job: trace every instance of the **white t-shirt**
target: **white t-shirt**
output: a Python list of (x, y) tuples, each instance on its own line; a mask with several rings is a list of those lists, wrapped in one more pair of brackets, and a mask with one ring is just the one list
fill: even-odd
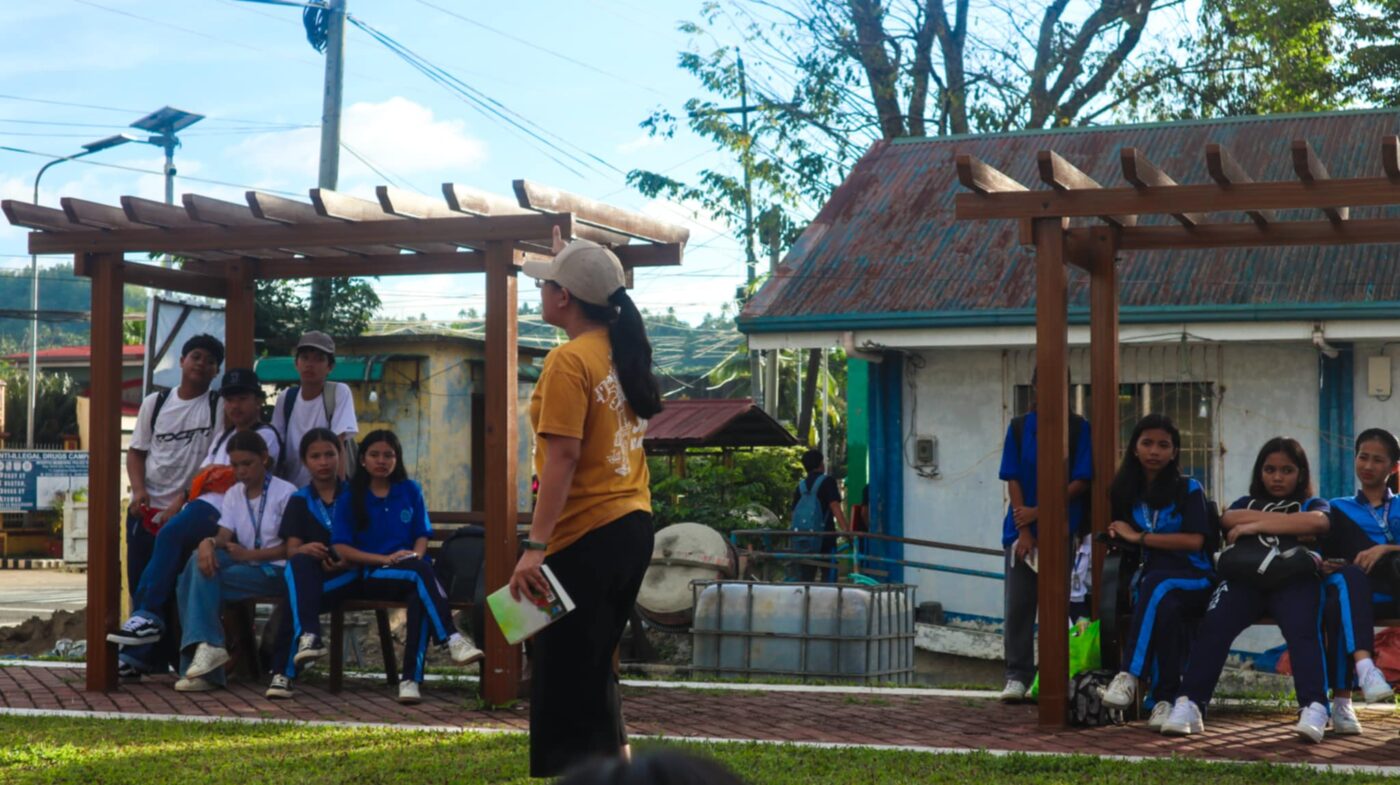
[(338, 436), (358, 434), (358, 428), (351, 389), (347, 385), (337, 382), (326, 382), (327, 387), (336, 386), (335, 408), (329, 423), (327, 419), (322, 393), (309, 401), (298, 396), (288, 422), (284, 409), (291, 392), (279, 393), (273, 413), (273, 425), (281, 430), (286, 422), (284, 438), (287, 448), (286, 464), (278, 474), (299, 488), (311, 482), (311, 474), (301, 462), (299, 448), (303, 435), (315, 427), (327, 427)]
[[(213, 465), (232, 465), (228, 453), (228, 444), (233, 432), (221, 432), (223, 435), (214, 439), (204, 460), (200, 465), (200, 469)], [(256, 431), (264, 440), (267, 445), (272, 464), (275, 467), (279, 458), (281, 449), (280, 437), (271, 425), (260, 422), (256, 427)], [(212, 491), (201, 494), (197, 499), (207, 503), (216, 509), (220, 509), (225, 493)]]
[(182, 399), (177, 389), (171, 391), (160, 411), (156, 423), (151, 422), (159, 392), (150, 394), (142, 402), (129, 448), (146, 451), (145, 480), (151, 506), (157, 509), (164, 509), (174, 502), (181, 491), (187, 487), (197, 472), (210, 446), (214, 432), (222, 432), (223, 409), (217, 402), (211, 407), (208, 392), (189, 400)]
[[(276, 547), (284, 542), (279, 535), (280, 525), (287, 502), (296, 491), (296, 487), (282, 479), (270, 476), (265, 508), (261, 496), (251, 501), (247, 499), (245, 486), (237, 482), (222, 498), (219, 526), (234, 532), (234, 539), (242, 546), (250, 549)], [(267, 562), (276, 565), (285, 565), (285, 558)], [(262, 515), (255, 528), (254, 519), (260, 511)]]

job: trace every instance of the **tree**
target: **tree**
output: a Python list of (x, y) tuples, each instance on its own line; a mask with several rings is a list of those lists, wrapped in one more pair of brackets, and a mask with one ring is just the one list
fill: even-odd
[[(58, 444), (65, 435), (78, 433), (76, 410), (76, 399), (78, 388), (72, 377), (62, 373), (39, 373), (36, 399), (35, 422), (35, 445)], [(0, 377), (6, 384), (3, 404), (5, 408), (5, 430), (12, 441), (17, 434), (21, 442), (27, 432), (29, 375), (26, 368), (0, 363)]]
[(365, 279), (335, 278), (330, 280), (331, 309), (319, 323), (310, 317), (310, 304), (297, 283), (289, 280), (258, 280), (255, 298), (255, 338), (262, 340), (269, 354), (285, 354), (290, 352), (301, 334), (310, 329), (320, 329), (336, 336), (355, 336), (363, 333), (380, 305), (380, 300), (371, 283)]

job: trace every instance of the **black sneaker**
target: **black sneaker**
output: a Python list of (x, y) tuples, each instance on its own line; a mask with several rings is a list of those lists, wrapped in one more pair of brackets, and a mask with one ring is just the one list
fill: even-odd
[(117, 673), (119, 682), (126, 684), (140, 683), (142, 677), (142, 673), (137, 668), (126, 662), (119, 661)]
[(322, 657), (326, 655), (327, 651), (321, 640), (320, 636), (312, 633), (304, 633), (299, 637), (297, 650), (293, 659), (294, 664), (299, 666)]
[(288, 699), (293, 697), (293, 690), (290, 680), (284, 675), (278, 674), (273, 676), (269, 685), (265, 693), (266, 697), (272, 699)]
[(107, 641), (118, 644), (132, 646), (138, 646), (153, 643), (160, 640), (162, 633), (161, 627), (152, 620), (140, 616), (134, 615), (124, 622), (119, 631), (107, 635)]

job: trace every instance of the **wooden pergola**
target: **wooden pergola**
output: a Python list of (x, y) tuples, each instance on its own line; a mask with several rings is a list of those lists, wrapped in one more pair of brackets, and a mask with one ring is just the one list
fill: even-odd
[[(1378, 140), (1383, 176), (1332, 179), (1307, 139), (1293, 140), (1290, 150), (1295, 180), (1256, 183), (1220, 144), (1207, 144), (1204, 153), (1212, 184), (1179, 184), (1134, 148), (1121, 148), (1121, 169), (1128, 186), (1105, 188), (1052, 150), (1038, 152), (1038, 171), (1049, 190), (1032, 190), (969, 154), (955, 157), (958, 179), (970, 192), (955, 197), (958, 220), (1017, 220), (1021, 244), (1036, 248), (1036, 313), (1038, 444), (1038, 524), (1041, 542), (1067, 542), (1068, 385), (1047, 382), (1067, 378), (1067, 262), (1088, 271), (1090, 282), (1090, 341), (1093, 441), (1092, 523), (1095, 534), (1106, 531), (1110, 518), (1109, 490), (1119, 452), (1117, 396), (1119, 376), (1118, 291), (1115, 262), (1120, 251), (1400, 243), (1400, 218), (1350, 219), (1349, 207), (1400, 205), (1400, 138), (1389, 136)], [(1067, 720), (1068, 646), (1066, 620), (1068, 612), (1069, 569), (1067, 548), (1041, 548), (1039, 566), (1040, 724), (1061, 727)], [(1095, 541), (1093, 564), (1096, 614), (1104, 548)], [(1318, 211), (1323, 219), (1279, 220), (1278, 210)], [(1243, 214), (1245, 220), (1212, 221), (1209, 213)], [(1071, 228), (1070, 219), (1089, 219), (1085, 225)], [(1139, 216), (1157, 216), (1149, 226), (1139, 222)]]
[[(182, 208), (127, 195), (119, 207), (63, 197), (61, 211), (7, 199), (0, 206), (11, 224), (30, 228), (29, 250), (39, 254), (73, 253), (75, 273), (92, 279), (92, 417), (86, 685), (89, 690), (110, 690), (117, 685), (116, 650), (105, 638), (119, 623), (119, 527), (122, 520), (119, 457), (121, 450), (120, 409), (123, 285), (130, 284), (226, 300), (225, 367), (252, 367), (254, 356), (254, 293), (257, 280), (458, 273), (486, 273), (486, 373), (485, 462), (486, 578), (489, 591), (507, 583), (517, 557), (517, 271), (524, 258), (551, 256), (551, 231), (557, 227), (565, 238), (585, 238), (611, 246), (629, 272), (636, 267), (680, 264), (689, 230), (605, 204), (522, 180), (514, 182), (515, 200), (448, 182), (441, 200), (381, 185), (375, 202), (320, 188), (310, 191), (310, 203), (249, 191), (245, 205), (194, 194), (184, 195)], [(495, 625), (488, 625), (482, 693), (488, 702), (501, 705), (517, 696), (521, 663), (518, 647), (508, 645)], [(170, 254), (184, 260), (180, 270), (128, 259), (127, 254)]]

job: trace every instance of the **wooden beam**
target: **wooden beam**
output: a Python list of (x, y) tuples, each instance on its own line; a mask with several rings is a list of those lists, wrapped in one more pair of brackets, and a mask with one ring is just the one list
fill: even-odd
[(99, 203), (72, 197), (62, 197), (60, 201), (61, 207), (71, 222), (99, 229), (143, 229), (148, 228), (130, 221), (122, 209)]
[(684, 248), (680, 243), (648, 243), (634, 245), (616, 246), (611, 248), (625, 268), (629, 269), (637, 267), (670, 266), (682, 264)]
[(982, 194), (1005, 192), (1028, 191), (1027, 187), (999, 170), (968, 154), (956, 154), (955, 163), (958, 179), (962, 185), (975, 193)]
[(229, 228), (216, 226), (207, 228), (97, 232), (56, 232), (30, 235), (30, 249), (35, 253), (68, 251), (107, 252), (133, 251), (182, 253), (252, 247), (298, 248), (319, 246), (348, 247), (367, 253), (366, 249), (403, 243), (432, 242), (474, 244), (497, 240), (541, 239), (549, 237), (554, 226), (564, 233), (572, 232), (573, 223), (571, 214), (551, 215), (447, 218), (417, 221), (342, 222)]
[[(538, 214), (540, 210), (528, 209), (505, 197), (460, 184), (443, 183), (443, 193), (451, 210), (474, 215), (521, 215)], [(574, 237), (612, 246), (619, 246), (628, 243), (631, 238), (619, 233), (598, 228), (575, 218)], [(552, 256), (551, 246), (547, 243), (542, 245), (520, 246), (522, 250)]]
[[(485, 576), (487, 594), (509, 583), (519, 551), (516, 529), (517, 513), (518, 420), (517, 281), (518, 254), (507, 242), (492, 242), (486, 249), (486, 364), (485, 471), (486, 475)], [(481, 671), (483, 698), (488, 705), (504, 706), (518, 698), (521, 657), (518, 647), (508, 644), (497, 625), (488, 624), (484, 651), (486, 655)]]
[[(185, 194), (182, 198), (184, 206), (190, 218), (197, 222), (198, 226), (214, 225), (228, 227), (267, 227), (278, 223), (257, 217), (247, 205), (220, 200), (196, 194)], [(346, 252), (333, 248), (304, 247), (296, 249), (296, 253), (312, 256), (342, 256)], [(295, 255), (284, 248), (265, 255), (256, 250), (249, 250), (246, 255), (261, 258), (289, 258)]]
[(258, 277), (264, 279), (291, 279), (325, 277), (373, 277), (391, 275), (416, 275), (477, 273), (486, 271), (482, 252), (463, 251), (444, 254), (396, 254), (384, 256), (344, 256), (281, 260), (261, 260), (258, 266)]
[(1400, 136), (1392, 135), (1382, 137), (1382, 163), (1387, 178), (1394, 183), (1400, 183)]
[[(122, 209), (128, 220), (133, 223), (158, 228), (188, 228), (206, 225), (192, 219), (186, 209), (172, 205), (132, 196), (121, 196)], [(200, 259), (216, 261), (237, 258), (242, 254), (236, 253), (225, 253), (210, 251), (200, 255)], [(290, 253), (277, 251), (273, 249), (257, 249), (252, 255), (263, 257), (291, 257)]]
[(1119, 297), (1116, 266), (1118, 232), (1097, 228), (1091, 231), (1090, 242), (1092, 261), (1090, 273), (1090, 356), (1091, 410), (1088, 418), (1091, 423), (1093, 481), (1090, 486), (1092, 527), (1095, 538), (1092, 545), (1093, 614), (1098, 619), (1102, 568), (1105, 550), (1097, 536), (1106, 532), (1112, 517), (1110, 494), (1119, 451), (1119, 417), (1117, 392), (1119, 388)]
[(254, 300), (255, 290), (254, 263), (247, 260), (234, 260), (226, 264), (225, 344), (226, 348), (225, 368), (252, 368), (255, 350), (254, 335)]
[[(1228, 188), (1236, 185), (1254, 183), (1253, 179), (1223, 146), (1211, 142), (1206, 148), (1207, 167), (1211, 177), (1219, 184)], [(1244, 211), (1256, 224), (1262, 227), (1277, 220), (1276, 216), (1272, 211), (1252, 209)]]
[[(156, 265), (127, 262), (123, 268), (124, 284), (219, 299), (224, 299), (227, 294), (226, 284), (223, 277)], [(74, 275), (94, 278), (93, 262), (83, 260), (75, 262)]]
[(650, 242), (686, 244), (690, 233), (688, 229), (588, 198), (525, 180), (516, 180), (513, 184), (520, 206), (536, 210), (573, 214), (580, 224)]
[(11, 225), (38, 230), (77, 231), (96, 231), (90, 227), (75, 225), (64, 211), (32, 204), (30, 202), (6, 199), (0, 202), (0, 208)]
[[(1121, 164), (1125, 180), (1139, 190), (1146, 190), (1150, 188), (1168, 188), (1177, 186), (1177, 182), (1150, 161), (1134, 147), (1124, 147), (1121, 151)], [(1198, 213), (1176, 213), (1171, 216), (1184, 226), (1192, 226), (1205, 222), (1205, 215)]]
[(108, 632), (115, 632), (120, 621), (120, 527), (126, 518), (121, 507), (120, 465), (122, 452), (120, 414), (124, 262), (118, 253), (75, 261), (75, 268), (81, 261), (92, 270), (91, 309), (92, 366), (91, 371), (91, 424), (89, 450), (89, 511), (86, 632), (87, 638), (86, 690), (107, 691), (117, 688), (117, 647), (106, 640)]
[(1067, 721), (1069, 679), (1068, 668), (1069, 537), (1067, 515), (1068, 456), (1067, 321), (1067, 268), (1065, 262), (1065, 230), (1060, 219), (1043, 219), (1035, 222), (1037, 285), (1036, 307), (1037, 429), (1038, 542), (1045, 546), (1038, 549), (1038, 618), (1045, 621), (1038, 625), (1040, 686), (1038, 702), (1039, 724), (1043, 727), (1063, 727)]
[[(327, 189), (316, 188), (311, 190), (312, 203), (320, 215), (348, 221), (360, 221), (409, 220), (401, 216), (386, 212), (379, 203), (361, 199)], [(426, 253), (453, 253), (459, 249), (456, 245), (444, 243), (416, 243), (414, 244), (400, 244), (399, 247), (409, 250)]]
[[(1304, 139), (1294, 139), (1291, 146), (1292, 160), (1295, 172), (1301, 181), (1307, 184), (1329, 179), (1329, 173), (1325, 165), (1318, 157), (1308, 141)], [(1322, 207), (1321, 210), (1332, 223), (1340, 223), (1349, 217), (1349, 208), (1345, 206), (1339, 207)]]
[(404, 217), (419, 218), (453, 217), (464, 211), (458, 211), (447, 204), (447, 202), (395, 187), (381, 185), (376, 188), (376, 195), (383, 211)]
[[(336, 225), (346, 222), (320, 214), (314, 205), (270, 194), (254, 191), (247, 191), (245, 196), (252, 214), (261, 219), (291, 226), (324, 225)], [(335, 245), (337, 253), (390, 254), (397, 250), (397, 246), (389, 245), (379, 245), (363, 248), (351, 248), (344, 245)]]
[[(1057, 191), (1064, 192), (1086, 190), (1098, 190), (1102, 188), (1098, 182), (1055, 152), (1048, 150), (1043, 150), (1038, 153), (1037, 159), (1040, 175), (1043, 181)], [(1136, 216), (1128, 215), (1103, 214), (1098, 217), (1114, 226), (1131, 226), (1136, 224)]]
[(1269, 224), (1264, 228), (1248, 223), (1209, 224), (1192, 228), (1169, 226), (1140, 226), (1122, 230), (1121, 245), (1122, 250), (1162, 250), (1243, 247), (1278, 247), (1320, 245), (1400, 244), (1400, 219), (1355, 219), (1336, 224), (1329, 221), (1293, 221)]
[(959, 220), (1013, 219), (1051, 217), (1093, 217), (1106, 212), (1126, 212), (1139, 215), (1185, 212), (1218, 212), (1267, 211), (1289, 209), (1319, 209), (1328, 205), (1373, 206), (1400, 205), (1400, 184), (1383, 177), (1332, 179), (1306, 184), (1294, 180), (1286, 181), (1234, 184), (1227, 187), (1210, 184), (1190, 184), (1161, 189), (1140, 190), (1130, 187), (1064, 192), (1042, 191), (982, 195), (963, 193), (955, 195), (956, 215)]

